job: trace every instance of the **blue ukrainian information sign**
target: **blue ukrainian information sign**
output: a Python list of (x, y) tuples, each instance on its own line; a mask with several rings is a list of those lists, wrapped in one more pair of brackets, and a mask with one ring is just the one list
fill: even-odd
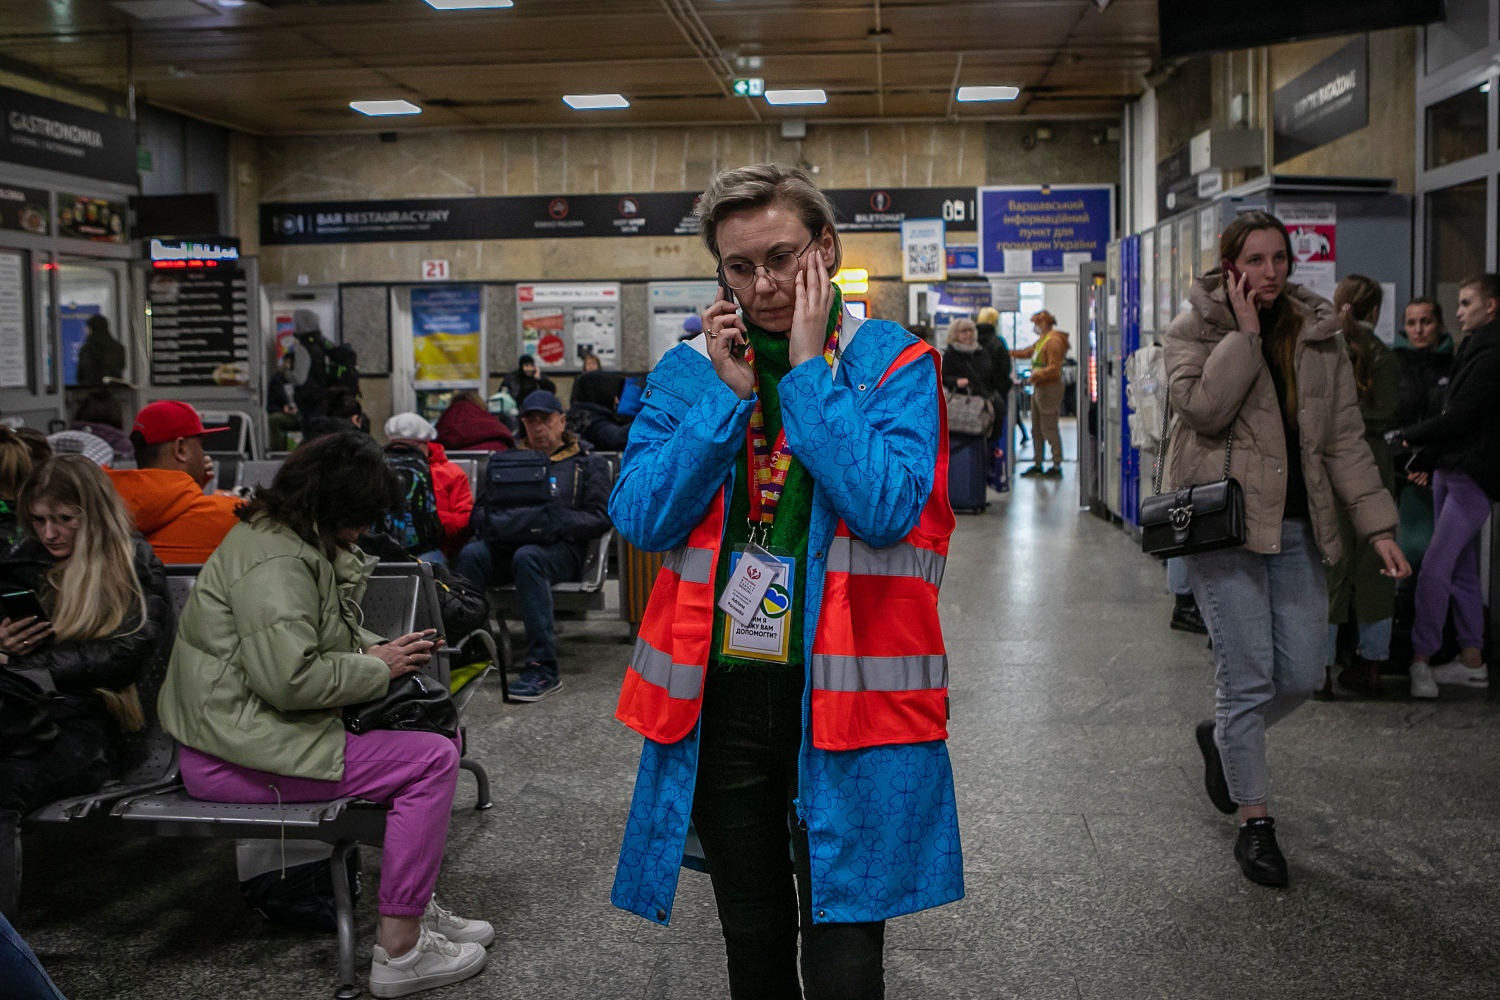
[(1114, 186), (1108, 185), (1042, 186), (983, 187), (979, 189), (979, 244), (981, 273), (1011, 277), (1050, 274), (1073, 274), (1080, 263), (1105, 260), (1106, 247), (1114, 235)]

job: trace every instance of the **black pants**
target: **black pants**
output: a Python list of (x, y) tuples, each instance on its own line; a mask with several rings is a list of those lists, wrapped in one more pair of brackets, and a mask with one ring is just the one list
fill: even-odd
[(808, 1000), (883, 1000), (883, 923), (813, 924), (807, 835), (797, 827), (792, 803), (797, 791), (797, 758), (801, 729), (802, 668), (709, 669), (702, 718), (702, 741), (692, 817), (707, 859), (726, 945), (731, 1000), (800, 1000), (797, 955), (799, 925), (802, 939), (801, 972)]

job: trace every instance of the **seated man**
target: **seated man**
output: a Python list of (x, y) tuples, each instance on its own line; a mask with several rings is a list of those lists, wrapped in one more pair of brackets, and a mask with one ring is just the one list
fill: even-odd
[(116, 491), (122, 496), (137, 526), (164, 565), (204, 563), (237, 520), (234, 512), (242, 500), (228, 495), (206, 495), (203, 490), (213, 477), (213, 467), (203, 450), (201, 435), (224, 428), (205, 428), (197, 412), (185, 402), (161, 400), (147, 404), (137, 415), (131, 434), (138, 468), (133, 470), (106, 470)]
[[(606, 511), (610, 487), (608, 465), (565, 429), (565, 411), (555, 395), (542, 389), (530, 393), (520, 406), (527, 447), (541, 457), (499, 452), (490, 461), (470, 521), (477, 539), (462, 548), (455, 567), (462, 576), (492, 586), (514, 581), (527, 640), (526, 663), (521, 677), (509, 686), (510, 696), (521, 701), (537, 701), (562, 687), (556, 659), (551, 586), (556, 583), (579, 578), (588, 542), (602, 535), (611, 525)], [(529, 461), (544, 466), (544, 475), (533, 477), (541, 492), (520, 505), (510, 501), (519, 481), (505, 479), (505, 473)]]

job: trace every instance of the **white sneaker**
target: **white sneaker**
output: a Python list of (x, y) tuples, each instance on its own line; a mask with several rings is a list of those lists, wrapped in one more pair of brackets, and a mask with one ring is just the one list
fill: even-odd
[(383, 998), (398, 997), (459, 982), (478, 974), (486, 964), (488, 955), (482, 946), (474, 943), (454, 943), (424, 927), (420, 931), (417, 945), (401, 957), (393, 958), (378, 944), (374, 946), (370, 977), (370, 989), (373, 996)]
[(1454, 661), (1431, 669), (1432, 679), (1439, 684), (1458, 685), (1479, 688), (1488, 688), (1488, 674), (1487, 665), (1482, 664), (1477, 670), (1469, 668), (1459, 661)]
[(1410, 666), (1410, 693), (1413, 698), (1436, 699), (1439, 694), (1438, 687), (1433, 675), (1433, 670), (1428, 663), (1414, 660)]
[(430, 900), (421, 921), (423, 927), (456, 943), (474, 943), (486, 948), (493, 942), (495, 935), (493, 926), (486, 921), (458, 916), (440, 905), (434, 895)]

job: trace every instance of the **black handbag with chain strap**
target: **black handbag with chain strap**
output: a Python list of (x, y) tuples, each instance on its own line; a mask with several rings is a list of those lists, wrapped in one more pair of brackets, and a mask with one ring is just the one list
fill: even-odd
[(1146, 553), (1165, 559), (1243, 545), (1246, 539), (1245, 501), (1242, 486), (1229, 475), (1233, 438), (1232, 422), (1226, 444), (1223, 478), (1214, 482), (1185, 486), (1166, 494), (1162, 494), (1162, 479), (1169, 441), (1168, 419), (1171, 405), (1164, 400), (1162, 427), (1153, 479), (1153, 495), (1142, 498), (1139, 508), (1142, 548)]

